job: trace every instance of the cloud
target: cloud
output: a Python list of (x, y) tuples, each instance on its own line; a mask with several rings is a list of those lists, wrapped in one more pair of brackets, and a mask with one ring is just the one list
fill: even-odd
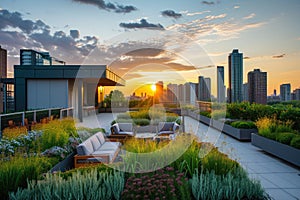
[(129, 13), (137, 10), (137, 8), (131, 5), (127, 6), (116, 4), (111, 3), (109, 2), (107, 3), (103, 0), (72, 0), (72, 1), (84, 4), (87, 4), (96, 6), (100, 9), (106, 10), (109, 11), (113, 11), (117, 13)]
[(75, 39), (79, 38), (79, 34), (80, 35), (78, 30), (70, 30), (70, 36)]
[(299, 36), (296, 40), (300, 41), (300, 37)]
[(125, 55), (129, 56), (144, 57), (154, 57), (159, 55), (165, 52), (164, 51), (163, 49), (151, 48), (142, 48), (140, 49), (134, 50), (127, 53)]
[(214, 5), (216, 3), (212, 1), (202, 1), (202, 4), (209, 5)]
[(212, 12), (208, 10), (199, 12), (189, 13), (187, 11), (186, 16), (202, 15), (201, 14)]
[(15, 58), (18, 57), (20, 49), (27, 48), (33, 49), (39, 51), (49, 51), (52, 56), (65, 60), (68, 63), (79, 63), (83, 61), (86, 55), (88, 55), (97, 45), (99, 39), (94, 36), (84, 36), (81, 38), (79, 38), (79, 30), (70, 30), (69, 34), (63, 31), (57, 31), (51, 34), (50, 26), (46, 24), (40, 20), (33, 21), (23, 19), (22, 13), (7, 11), (9, 10), (2, 9), (0, 12), (0, 43), (3, 47), (7, 49), (9, 53), (8, 60), (8, 64), (12, 66), (12, 65), (17, 64), (19, 60)]
[(246, 57), (242, 58), (245, 60), (252, 59), (250, 57)]
[(174, 12), (176, 11), (170, 10), (165, 10), (161, 12), (162, 16), (167, 17), (171, 17), (177, 19), (183, 16), (181, 15), (183, 14), (178, 13)]
[(257, 15), (255, 13), (251, 13), (250, 15), (243, 17), (244, 20), (251, 19), (255, 17)]
[(21, 13), (17, 12), (10, 12), (7, 10), (3, 9), (1, 10), (0, 11), (0, 29), (4, 29), (10, 27), (14, 28), (18, 28), (24, 32), (28, 34), (33, 32), (34, 31), (40, 31), (51, 28), (48, 26), (40, 20), (34, 21), (28, 20), (24, 20), (22, 17)]
[(160, 24), (156, 24), (148, 23), (146, 19), (142, 19), (141, 18), (140, 23), (120, 23), (119, 26), (123, 28), (130, 29), (151, 29), (160, 30), (164, 30), (164, 27)]
[(275, 55), (271, 57), (275, 59), (276, 59), (285, 57), (286, 55), (287, 54), (283, 54), (279, 55)]
[(241, 6), (237, 5), (233, 7), (235, 8), (233, 9), (236, 9), (241, 8), (239, 7)]
[(191, 38), (198, 41), (201, 44), (213, 43), (232, 39), (237, 38), (240, 32), (251, 29), (258, 28), (264, 25), (266, 22), (246, 23), (239, 23), (234, 20), (230, 19), (226, 20), (221, 20), (226, 17), (226, 14), (221, 14), (219, 15), (209, 15), (203, 18), (200, 18), (195, 20), (180, 24), (176, 24), (166, 27), (166, 30), (169, 30), (185, 34)]

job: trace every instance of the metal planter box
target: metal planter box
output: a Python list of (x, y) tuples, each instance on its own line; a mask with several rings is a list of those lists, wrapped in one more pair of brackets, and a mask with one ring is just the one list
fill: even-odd
[(74, 157), (76, 153), (74, 152), (70, 154), (66, 157), (66, 158), (54, 166), (50, 171), (51, 173), (59, 171), (64, 172), (66, 171), (74, 168)]
[(257, 133), (257, 129), (239, 129), (231, 126), (225, 123), (221, 122), (217, 120), (212, 120), (213, 122), (213, 127), (218, 130), (222, 131), (224, 133), (241, 141), (251, 141), (251, 133)]
[(263, 150), (275, 156), (293, 164), (299, 167), (300, 167), (300, 150), (285, 144), (280, 143), (278, 142), (253, 133), (251, 136), (252, 139), (251, 144), (262, 149)]

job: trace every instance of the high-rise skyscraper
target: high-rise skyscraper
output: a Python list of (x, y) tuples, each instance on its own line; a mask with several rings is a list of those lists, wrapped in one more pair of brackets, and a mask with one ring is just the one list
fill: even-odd
[(177, 103), (178, 101), (179, 96), (178, 95), (178, 85), (176, 84), (171, 84), (171, 83), (167, 85), (167, 98), (169, 102), (173, 103)]
[(198, 100), (201, 101), (210, 101), (211, 99), (211, 80), (210, 78), (206, 78), (202, 76), (199, 76), (198, 79)]
[(289, 82), (288, 84), (284, 84), (280, 85), (280, 97), (281, 101), (290, 101), (291, 99), (291, 86)]
[[(2, 49), (0, 45), (0, 78), (7, 78), (7, 51), (6, 49)], [(4, 97), (3, 90), (3, 85), (4, 84), (0, 83), (0, 89), (1, 87), (0, 94), (0, 113), (4, 112), (3, 111), (4, 98), (2, 97)]]
[(224, 103), (225, 101), (225, 92), (224, 75), (224, 67), (222, 66), (217, 66), (217, 99), (219, 103)]
[(255, 70), (248, 73), (248, 94), (249, 102), (251, 103), (266, 104), (267, 102), (267, 72), (261, 72), (260, 69), (253, 69)]
[(229, 101), (230, 103), (235, 102), (242, 102), (243, 98), (242, 90), (243, 84), (243, 54), (238, 52), (240, 51), (238, 49), (234, 49), (229, 55), (228, 59), (229, 75)]

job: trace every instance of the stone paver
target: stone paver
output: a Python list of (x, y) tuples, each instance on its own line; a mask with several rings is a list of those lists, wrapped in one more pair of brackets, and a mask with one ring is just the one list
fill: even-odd
[[(300, 199), (300, 170), (285, 162), (266, 153), (260, 149), (254, 146), (249, 142), (241, 142), (226, 135), (225, 135), (219, 131), (209, 127), (189, 117), (184, 117), (185, 128), (185, 132), (189, 132), (195, 134), (204, 141), (210, 142), (219, 148), (220, 151), (226, 154), (231, 158), (239, 162), (249, 174), (251, 178), (258, 179), (269, 195), (276, 200), (285, 200), (292, 199), (290, 200)], [(110, 130), (110, 124), (113, 119), (116, 118), (117, 114), (104, 113), (102, 114), (85, 117), (83, 123), (78, 123), (77, 126), (84, 126), (93, 128), (98, 127), (104, 128), (108, 133)]]

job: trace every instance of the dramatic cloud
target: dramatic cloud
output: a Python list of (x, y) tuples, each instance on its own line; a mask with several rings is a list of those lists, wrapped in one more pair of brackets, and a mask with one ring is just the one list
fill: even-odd
[(141, 18), (140, 23), (120, 23), (119, 26), (123, 28), (130, 29), (151, 29), (160, 30), (164, 30), (164, 27), (160, 24), (155, 24), (149, 23), (145, 20), (147, 19), (142, 19)]
[(79, 38), (79, 34), (80, 35), (78, 30), (70, 30), (70, 36), (75, 39)]
[(171, 17), (177, 19), (183, 16), (181, 15), (183, 14), (177, 13), (175, 11), (171, 10), (164, 10), (166, 11), (162, 11), (161, 14), (165, 17)]
[(256, 15), (257, 14), (253, 13), (249, 15), (244, 17), (243, 19), (245, 20), (254, 18)]
[(0, 30), (10, 27), (14, 28), (18, 28), (24, 32), (28, 34), (32, 33), (34, 31), (40, 31), (45, 29), (49, 29), (50, 27), (45, 24), (40, 20), (35, 21), (27, 20), (22, 19), (22, 15), (18, 12), (10, 12), (7, 10), (3, 9), (1, 10), (0, 11)]
[(202, 4), (210, 5), (214, 5), (216, 3), (212, 1), (202, 1)]
[(80, 63), (84, 60), (85, 56), (89, 54), (93, 49), (97, 47), (98, 38), (91, 36), (86, 36), (79, 38), (79, 30), (70, 30), (70, 34), (67, 34), (63, 31), (57, 31), (51, 34), (50, 26), (46, 25), (43, 21), (39, 20), (34, 21), (30, 20), (25, 20), (21, 14), (17, 12), (11, 12), (7, 10), (3, 9), (0, 12), (0, 43), (3, 47), (7, 49), (9, 53), (8, 58), (9, 67), (15, 64), (18, 64), (18, 58), (20, 49), (26, 48), (33, 49), (39, 51), (49, 51), (51, 55), (60, 59), (64, 60), (68, 63)]
[(282, 54), (280, 55), (275, 55), (271, 57), (277, 59), (279, 58), (282, 58), (286, 56), (286, 54)]
[(96, 6), (100, 9), (106, 10), (108, 11), (112, 11), (118, 13), (129, 13), (133, 11), (136, 11), (137, 9), (136, 7), (132, 6), (131, 5), (127, 6), (116, 4), (111, 3), (109, 2), (107, 3), (103, 0), (73, 0), (74, 2), (78, 2), (83, 4), (87, 4)]

